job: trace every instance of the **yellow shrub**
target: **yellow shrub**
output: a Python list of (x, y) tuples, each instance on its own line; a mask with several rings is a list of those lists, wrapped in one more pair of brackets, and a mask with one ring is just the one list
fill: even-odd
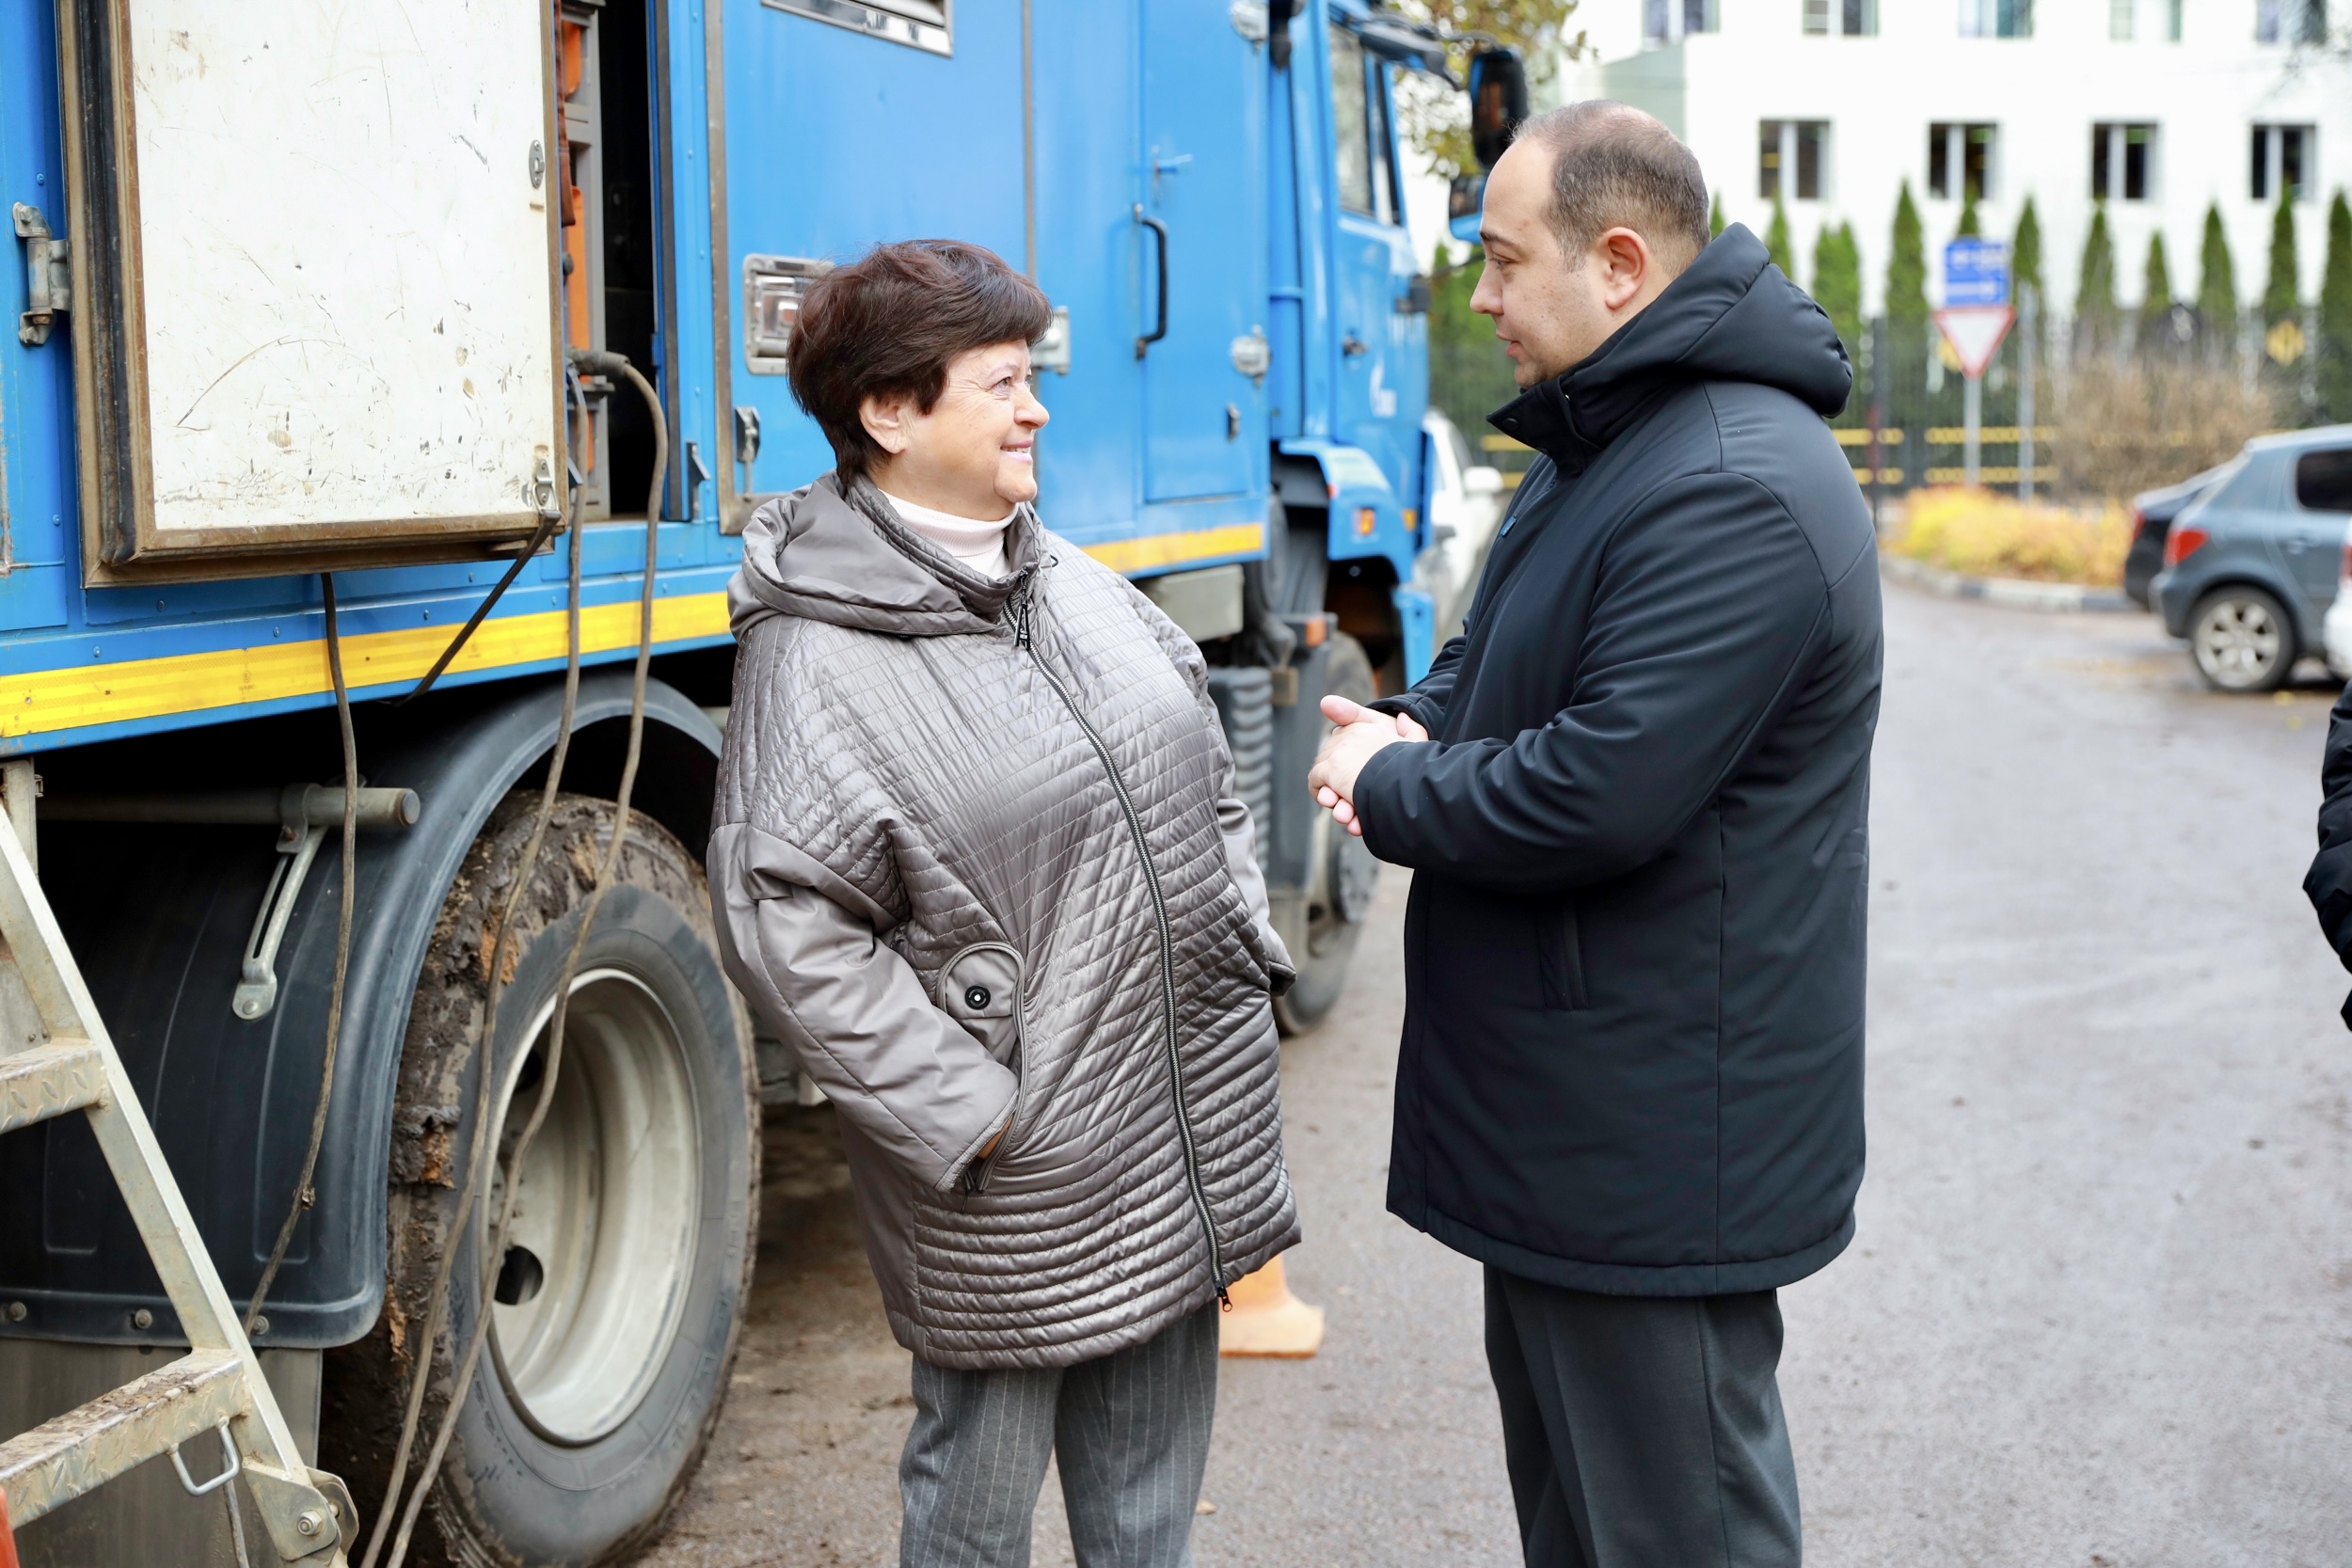
[(2119, 582), (2132, 538), (2130, 512), (2115, 502), (2097, 509), (2023, 504), (1985, 490), (1952, 486), (1915, 491), (1909, 499), (1906, 520), (1885, 545), (1887, 551), (1963, 575), (2103, 585)]

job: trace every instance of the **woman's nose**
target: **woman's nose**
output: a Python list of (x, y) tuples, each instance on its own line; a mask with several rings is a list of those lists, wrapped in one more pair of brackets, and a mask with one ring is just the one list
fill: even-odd
[(1051, 416), (1032, 388), (1025, 385), (1021, 390), (1021, 396), (1016, 408), (1016, 422), (1034, 428), (1041, 427), (1049, 421)]

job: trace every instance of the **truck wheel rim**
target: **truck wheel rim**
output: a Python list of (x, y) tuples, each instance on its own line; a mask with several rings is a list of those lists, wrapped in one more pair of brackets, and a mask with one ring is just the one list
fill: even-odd
[(2249, 600), (2224, 600), (2206, 612), (2196, 631), (2199, 661), (2217, 681), (2228, 687), (2256, 684), (2271, 672), (2282, 651), (2281, 631), (2265, 606)]
[[(514, 1406), (538, 1434), (564, 1445), (591, 1443), (620, 1426), (644, 1399), (668, 1358), (691, 1275), (698, 1214), (699, 1133), (682, 1040), (660, 1000), (635, 976), (608, 968), (575, 978), (554, 1101), (525, 1159), (504, 1256), (491, 1264), (497, 1275), (488, 1348)], [(532, 1048), (508, 1073), (498, 1146), (501, 1173), (539, 1096), (552, 999), (534, 1022)], [(498, 1180), (478, 1223), (484, 1248), (504, 1194)]]

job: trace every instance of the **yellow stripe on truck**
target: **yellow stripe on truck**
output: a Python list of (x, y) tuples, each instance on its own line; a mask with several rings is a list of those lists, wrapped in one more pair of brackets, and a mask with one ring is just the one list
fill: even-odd
[[(322, 639), (0, 675), (0, 737), (12, 737), (324, 693), (332, 689)], [(431, 668), (455, 632), (451, 624), (348, 636), (342, 641), (346, 680), (353, 689), (416, 680)], [(453, 673), (564, 658), (567, 645), (565, 610), (491, 618), (479, 628), (450, 666)], [(723, 592), (656, 600), (654, 621), (656, 644), (725, 634), (730, 620)], [(584, 654), (635, 647), (641, 605), (635, 598), (581, 610), (581, 643)]]
[[(331, 690), (323, 641), (316, 639), (0, 675), (0, 739), (321, 694)], [(1265, 525), (1253, 522), (1089, 546), (1086, 552), (1121, 574), (1153, 571), (1205, 560), (1254, 554), (1264, 546)], [(454, 626), (425, 625), (390, 631), (347, 636), (342, 643), (347, 683), (355, 689), (414, 681), (424, 673), (446, 647)], [(492, 618), (479, 628), (450, 667), (453, 674), (560, 659), (566, 654), (566, 612), (556, 610)], [(730, 619), (723, 592), (657, 599), (654, 621), (656, 644), (726, 634)], [(634, 647), (640, 605), (634, 599), (583, 609), (580, 619), (584, 654)]]
[(1263, 547), (1266, 528), (1263, 522), (1252, 522), (1086, 546), (1084, 552), (1122, 575), (1157, 570), (1199, 561), (1255, 554)]

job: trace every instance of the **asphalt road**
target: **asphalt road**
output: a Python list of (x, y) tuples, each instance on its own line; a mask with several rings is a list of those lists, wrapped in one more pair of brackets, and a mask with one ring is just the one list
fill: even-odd
[[(2272, 702), (2209, 695), (2155, 625), (2138, 616), (2045, 616), (1889, 590), (1887, 688), (1875, 770), (1869, 1110), (1872, 1155), (1853, 1248), (1784, 1296), (1789, 1340), (1783, 1372), (1815, 1565), (2330, 1568), (2352, 1561), (2352, 1039), (2335, 1015), (2348, 981), (2318, 939), (2300, 893), (2330, 689), (2313, 684)], [(1406, 879), (1390, 875), (1365, 936), (1356, 995), (1284, 1054), (1289, 1154), (1309, 1233), (1290, 1263), (1295, 1289), (1330, 1312), (1327, 1349), (1311, 1362), (1227, 1362), (1196, 1553), (1203, 1568), (1506, 1567), (1518, 1560), (1480, 1341), (1476, 1270), (1381, 1211), (1392, 1058), (1402, 995), (1394, 962)], [(758, 1291), (728, 1409), (708, 1463), (650, 1564), (739, 1568), (896, 1563), (896, 1456), (908, 1421), (906, 1358), (886, 1336), (822, 1109), (773, 1122)], [(1039, 1564), (1070, 1561), (1052, 1482), (1039, 1511)]]

